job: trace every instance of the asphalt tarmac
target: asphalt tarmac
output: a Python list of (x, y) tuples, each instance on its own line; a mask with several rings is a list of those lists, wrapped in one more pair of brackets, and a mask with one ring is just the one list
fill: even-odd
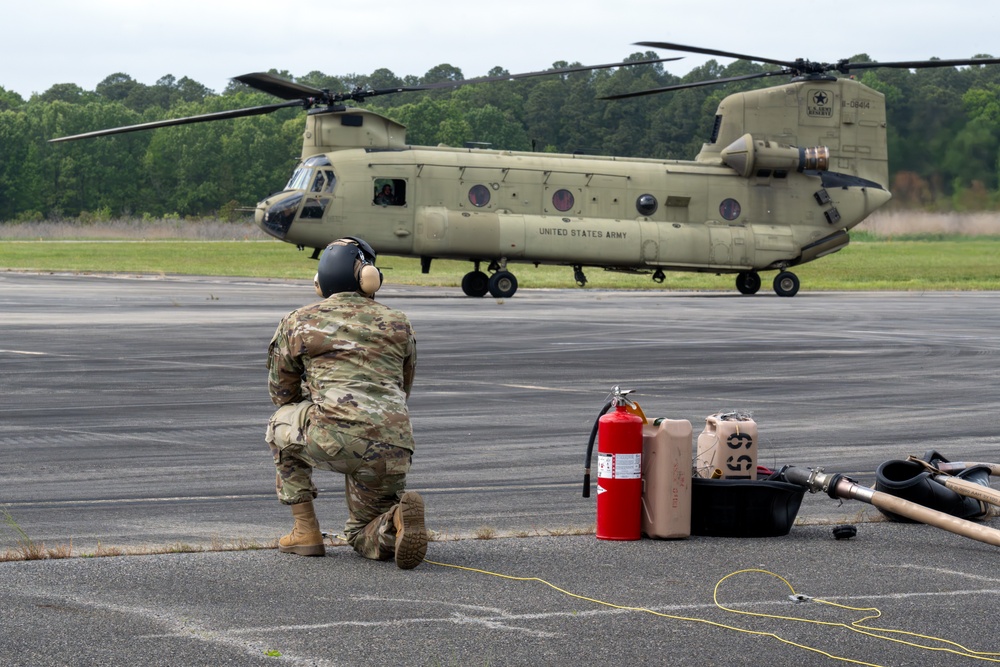
[[(838, 657), (869, 664), (959, 664), (1000, 655), (976, 655), (915, 635), (931, 635), (983, 652), (1000, 651), (995, 629), (997, 547), (928, 527), (888, 523), (865, 504), (808, 494), (790, 535), (775, 538), (610, 542), (593, 537), (594, 499), (580, 496), (587, 436), (613, 384), (632, 389), (647, 415), (691, 420), (698, 434), (710, 413), (749, 410), (758, 424), (762, 465), (822, 466), (871, 485), (878, 463), (935, 448), (953, 460), (1000, 460), (997, 384), (1000, 316), (997, 293), (809, 293), (807, 284), (792, 300), (768, 294), (523, 289), (506, 301), (466, 298), (456, 289), (386, 287), (379, 299), (408, 313), (418, 335), (418, 373), (410, 406), (418, 445), (409, 485), (424, 494), (434, 535), (426, 563), (409, 573), (358, 558), (347, 548), (331, 547), (326, 558), (296, 558), (266, 548), (290, 526), (290, 513), (273, 498), (273, 468), (262, 435), (271, 406), (266, 389), (265, 349), (279, 317), (314, 297), (303, 282), (178, 277), (0, 274), (0, 554), (30, 543), (78, 557), (0, 563), (0, 664), (574, 665), (582, 661), (621, 664), (833, 664)], [(346, 517), (339, 478), (318, 474), (323, 528), (337, 532)], [(822, 604), (819, 598), (854, 607), (877, 607), (883, 615), (860, 624), (907, 631), (880, 640), (849, 625), (874, 614)], [(832, 525), (856, 524), (857, 538), (835, 540)], [(92, 558), (117, 551), (159, 553)]]

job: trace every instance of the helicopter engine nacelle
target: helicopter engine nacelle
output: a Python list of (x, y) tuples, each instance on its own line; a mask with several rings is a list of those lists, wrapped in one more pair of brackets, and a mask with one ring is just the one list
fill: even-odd
[(827, 147), (821, 146), (805, 148), (781, 144), (763, 140), (755, 140), (751, 134), (744, 134), (721, 152), (722, 161), (746, 178), (751, 176), (761, 170), (771, 170), (802, 171), (807, 170), (824, 171), (828, 170), (830, 161), (830, 152)]

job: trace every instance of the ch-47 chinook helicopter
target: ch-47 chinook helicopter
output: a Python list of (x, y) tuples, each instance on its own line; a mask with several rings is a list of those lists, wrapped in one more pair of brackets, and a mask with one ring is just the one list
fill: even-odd
[(611, 100), (773, 76), (791, 76), (791, 83), (729, 95), (718, 106), (712, 135), (693, 161), (407, 145), (405, 127), (373, 111), (345, 105), (376, 95), (665, 61), (673, 58), (570, 68), (436, 84), (336, 94), (262, 73), (239, 76), (236, 80), (288, 102), (86, 133), (53, 140), (58, 141), (260, 114), (298, 105), (308, 110), (301, 159), (285, 189), (257, 203), (255, 218), (265, 233), (302, 248), (312, 247), (314, 260), (328, 243), (346, 235), (362, 236), (381, 254), (419, 257), (425, 273), (435, 258), (469, 260), (475, 266), (461, 281), (467, 296), (512, 297), (518, 285), (510, 263), (571, 265), (577, 284), (585, 284), (584, 266), (651, 274), (654, 281), (663, 282), (666, 271), (733, 273), (738, 292), (753, 295), (761, 288), (760, 271), (777, 271), (772, 286), (778, 296), (795, 296), (801, 281), (788, 269), (835, 252), (849, 244), (848, 231), (889, 201), (885, 100), (882, 94), (854, 80), (831, 75), (882, 67), (911, 69), (1000, 63), (1000, 59), (817, 63), (804, 60), (784, 61), (662, 42), (638, 42), (640, 46), (754, 61), (778, 66), (776, 70), (609, 96)]

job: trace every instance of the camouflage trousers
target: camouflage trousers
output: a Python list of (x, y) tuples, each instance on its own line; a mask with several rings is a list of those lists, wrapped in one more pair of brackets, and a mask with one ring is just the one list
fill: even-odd
[(266, 440), (273, 455), (276, 468), (276, 489), (279, 500), (288, 505), (309, 501), (319, 495), (312, 481), (312, 469), (335, 471), (345, 475), (345, 492), (349, 518), (345, 527), (345, 539), (361, 556), (386, 561), (394, 556), (396, 532), (393, 519), (400, 497), (405, 489), (406, 477), (411, 461), (411, 451), (389, 444), (346, 436), (333, 431), (321, 446), (307, 437), (307, 412), (312, 403), (306, 401), (280, 407), (272, 416), (267, 427)]

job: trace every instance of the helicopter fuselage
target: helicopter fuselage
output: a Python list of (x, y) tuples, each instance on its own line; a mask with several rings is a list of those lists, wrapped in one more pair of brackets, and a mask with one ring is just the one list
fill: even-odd
[(379, 253), (421, 257), (427, 270), (433, 258), (470, 260), (506, 273), (508, 261), (575, 266), (579, 283), (583, 266), (655, 273), (680, 270), (749, 275), (759, 283), (756, 271), (786, 269), (839, 250), (848, 244), (848, 231), (891, 198), (886, 186), (884, 98), (879, 93), (848, 79), (799, 82), (729, 96), (720, 104), (714, 136), (694, 161), (591, 156), (405, 145), (405, 128), (368, 110), (346, 109), (312, 114), (303, 148), (303, 160), (287, 189), (259, 203), (256, 220), (270, 235), (298, 246), (320, 249), (341, 236), (363, 236)]

